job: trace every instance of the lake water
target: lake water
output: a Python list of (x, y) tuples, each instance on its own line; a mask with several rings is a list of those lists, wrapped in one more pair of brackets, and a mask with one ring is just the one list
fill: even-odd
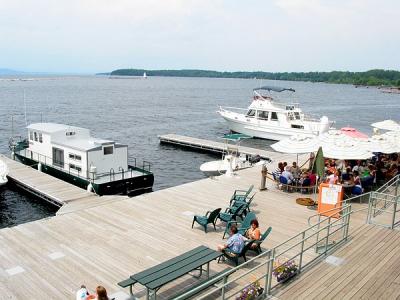
[[(14, 115), (14, 134), (26, 135), (25, 124), (43, 121), (69, 124), (90, 129), (95, 137), (110, 139), (129, 145), (129, 156), (152, 162), (152, 170), (155, 175), (154, 191), (204, 178), (203, 174), (199, 171), (199, 166), (204, 162), (215, 159), (215, 156), (183, 150), (175, 147), (159, 145), (158, 135), (173, 133), (195, 137), (216, 140), (228, 131), (226, 123), (216, 113), (218, 106), (233, 106), (245, 108), (249, 105), (253, 88), (263, 85), (271, 85), (289, 87), (296, 89), (295, 95), (283, 94), (281, 98), (289, 102), (299, 102), (304, 112), (319, 115), (326, 115), (336, 122), (337, 129), (349, 125), (370, 135), (372, 131), (369, 123), (386, 119), (399, 119), (400, 111), (400, 94), (385, 94), (374, 88), (355, 88), (350, 85), (342, 85), (300, 82), (284, 82), (263, 80), (190, 78), (177, 78), (159, 77), (110, 79), (105, 77), (85, 76), (66, 77), (56, 76), (54, 77), (36, 77), (32, 80), (24, 81), (10, 81), (0, 76), (0, 153), (9, 153), (8, 140), (12, 133), (11, 115)], [(56, 210), (30, 196), (4, 186), (0, 191), (0, 227), (5, 227), (53, 215)], [(252, 139), (241, 144), (259, 148), (269, 147), (272, 142), (259, 139)], [(24, 113), (26, 107), (26, 122)]]

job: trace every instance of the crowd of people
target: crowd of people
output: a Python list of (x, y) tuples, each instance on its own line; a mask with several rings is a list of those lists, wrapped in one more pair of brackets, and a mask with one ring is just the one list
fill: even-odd
[[(346, 183), (353, 186), (363, 187), (364, 183), (372, 184), (383, 183), (397, 175), (400, 174), (400, 155), (396, 154), (389, 154), (391, 155), (381, 154), (377, 155), (368, 160), (343, 160), (325, 159), (325, 169), (324, 175), (321, 181), (331, 184), (341, 184)], [(309, 169), (300, 169), (294, 161), (290, 167), (286, 162), (279, 162), (276, 170), (272, 173), (277, 182), (281, 176), (285, 178), (288, 185), (295, 185), (302, 188), (316, 185), (316, 175)]]

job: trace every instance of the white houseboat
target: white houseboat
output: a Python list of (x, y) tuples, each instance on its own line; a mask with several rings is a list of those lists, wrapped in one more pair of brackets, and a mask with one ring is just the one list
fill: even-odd
[[(254, 90), (254, 95), (253, 100), (248, 109), (243, 109), (231, 107), (220, 107), (218, 113), (226, 120), (231, 131), (240, 133), (255, 137), (273, 140), (280, 140), (284, 138), (298, 134), (313, 135), (318, 135), (329, 130), (333, 124), (325, 115), (319, 119), (309, 117), (305, 115), (296, 103), (290, 104), (277, 103), (270, 92), (275, 92), (279, 93), (285, 91), (296, 92), (292, 89), (265, 86)], [(262, 93), (266, 91), (268, 94)]]
[(136, 160), (134, 165), (128, 165), (128, 146), (120, 144), (110, 140), (105, 140), (92, 137), (88, 129), (55, 123), (36, 123), (28, 126), (28, 139), (17, 142), (12, 141), (10, 145), (13, 156), (25, 164), (32, 166), (41, 171), (71, 183), (85, 189), (91, 190), (100, 195), (122, 194), (133, 193), (138, 194), (151, 191), (154, 180), (153, 174), (150, 170), (150, 163), (144, 162), (142, 168), (136, 167)]

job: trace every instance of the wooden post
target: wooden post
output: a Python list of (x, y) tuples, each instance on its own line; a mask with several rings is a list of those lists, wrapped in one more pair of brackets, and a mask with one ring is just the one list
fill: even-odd
[(265, 190), (267, 190), (266, 184), (267, 170), (268, 172), (266, 165), (264, 164), (262, 165), (261, 176), (261, 180), (260, 191)]

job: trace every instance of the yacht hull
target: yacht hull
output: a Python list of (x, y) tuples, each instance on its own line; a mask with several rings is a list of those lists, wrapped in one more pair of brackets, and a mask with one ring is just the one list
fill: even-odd
[(272, 126), (256, 124), (249, 122), (243, 121), (233, 118), (228, 117), (222, 113), (220, 113), (227, 123), (230, 130), (236, 132), (248, 135), (254, 137), (265, 139), (279, 141), (285, 138), (298, 134), (312, 135), (316, 135), (315, 131), (301, 129), (291, 128), (285, 128), (277, 126)]

